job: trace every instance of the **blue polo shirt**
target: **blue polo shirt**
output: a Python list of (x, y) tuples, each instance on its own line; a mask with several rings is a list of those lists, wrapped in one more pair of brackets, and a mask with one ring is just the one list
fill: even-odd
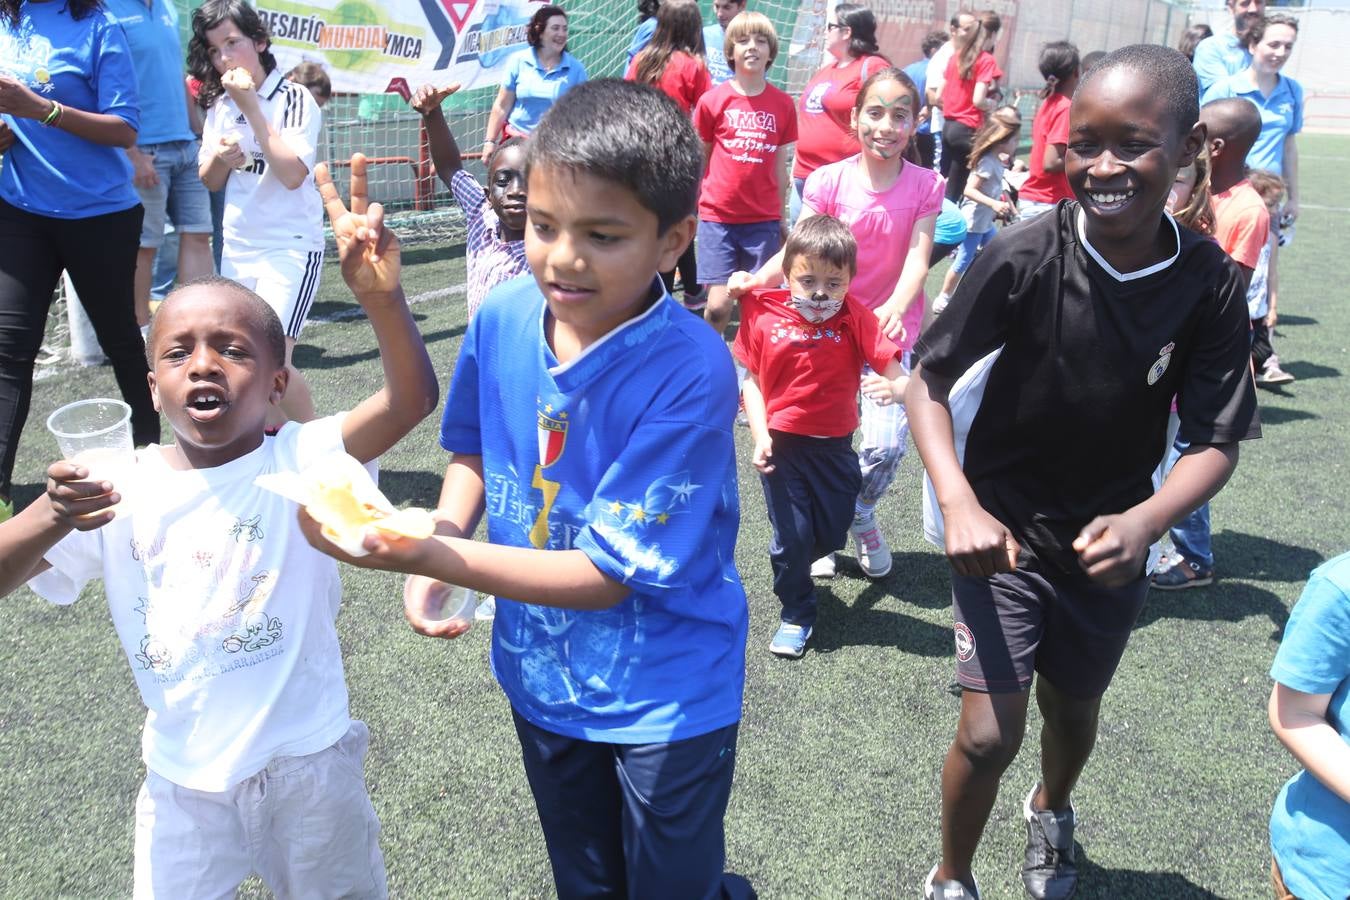
[(1253, 83), (1247, 72), (1243, 71), (1213, 84), (1204, 94), (1203, 102), (1207, 103), (1213, 100), (1240, 97), (1251, 101), (1260, 111), (1262, 126), (1261, 131), (1246, 159), (1249, 168), (1266, 170), (1280, 175), (1283, 170), (1285, 138), (1301, 131), (1303, 123), (1303, 90), (1297, 81), (1282, 75), (1268, 98)]
[[(906, 66), (903, 70), (910, 78), (917, 88), (921, 106), (924, 102), (926, 87), (926, 77), (928, 66), (928, 59), (924, 58)], [(931, 132), (931, 120), (925, 120), (915, 132), (919, 134), (927, 134)]]
[(1196, 47), (1193, 59), (1193, 64), (1199, 83), (1201, 96), (1215, 83), (1247, 68), (1251, 63), (1252, 57), (1236, 35), (1230, 32), (1225, 34), (1216, 34), (1201, 41)]
[(509, 63), (502, 86), (515, 94), (515, 103), (508, 119), (509, 127), (517, 132), (527, 134), (533, 130), (554, 102), (570, 89), (586, 81), (588, 76), (582, 63), (565, 50), (558, 65), (547, 72), (540, 66), (535, 48), (530, 47), (518, 53)]
[(722, 84), (731, 78), (733, 74), (724, 52), (725, 38), (725, 31), (719, 23), (715, 21), (703, 28), (706, 62), (711, 79), (714, 86)]
[(627, 52), (627, 60), (625, 67), (632, 62), (633, 58), (644, 49), (653, 37), (657, 23), (656, 16), (652, 16), (640, 22), (635, 32)]
[(139, 144), (146, 145), (195, 139), (187, 116), (184, 78), (183, 53), (178, 30), (178, 13), (174, 4), (161, 0), (104, 0), (104, 6), (116, 19), (125, 31), (131, 51), (140, 90), (141, 106)]
[[(0, 69), (41, 96), (72, 108), (118, 116), (135, 129), (140, 128), (136, 77), (124, 32), (109, 13), (99, 9), (76, 21), (61, 2), (49, 2), (20, 4), (17, 26), (0, 25)], [(66, 219), (85, 218), (127, 210), (140, 202), (132, 184), (131, 164), (122, 148), (98, 145), (33, 119), (3, 115), (16, 137), (14, 145), (5, 153), (0, 172), (0, 200), (35, 214)]]

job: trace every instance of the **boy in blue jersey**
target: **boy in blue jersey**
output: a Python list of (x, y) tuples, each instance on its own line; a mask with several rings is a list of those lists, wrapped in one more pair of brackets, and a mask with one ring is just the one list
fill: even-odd
[[(723, 818), (730, 791), (744, 678), (748, 607), (732, 558), (739, 517), (733, 435), (738, 390), (732, 362), (720, 337), (672, 300), (659, 281), (691, 240), (704, 153), (689, 121), (667, 97), (650, 87), (608, 79), (582, 84), (561, 97), (534, 132), (527, 159), (526, 253), (534, 278), (515, 278), (490, 292), (465, 336), (443, 418), (440, 443), (454, 455), (443, 481), (436, 536), (424, 540), (369, 538), (359, 564), (415, 573), (423, 590), (436, 578), (498, 596), (491, 665), (510, 702), (560, 896), (717, 897), (747, 890), (743, 880), (725, 878)], [(421, 633), (453, 638), (456, 628), (423, 621), (414, 610), (408, 617)], [(316, 546), (339, 556), (310, 520), (304, 524)], [(486, 511), (488, 543), (468, 540)]]

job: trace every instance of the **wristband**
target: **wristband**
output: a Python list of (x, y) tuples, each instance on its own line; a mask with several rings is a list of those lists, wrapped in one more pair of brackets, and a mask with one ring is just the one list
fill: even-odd
[(487, 144), (491, 144), (495, 146), (498, 142), (497, 140), (490, 138), (485, 138), (484, 143)]
[(62, 106), (57, 101), (52, 101), (52, 108), (46, 116), (40, 121), (43, 126), (51, 127), (56, 125), (59, 121), (63, 112)]

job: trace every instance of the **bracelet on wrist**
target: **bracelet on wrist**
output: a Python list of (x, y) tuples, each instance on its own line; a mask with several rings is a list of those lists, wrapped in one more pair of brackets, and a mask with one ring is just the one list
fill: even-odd
[(55, 101), (51, 101), (53, 106), (46, 116), (39, 121), (43, 126), (52, 127), (59, 123), (63, 113), (62, 105)]

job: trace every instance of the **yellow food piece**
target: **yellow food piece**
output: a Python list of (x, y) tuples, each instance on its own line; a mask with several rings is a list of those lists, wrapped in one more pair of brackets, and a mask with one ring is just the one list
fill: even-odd
[(324, 526), (324, 531), (344, 541), (350, 540), (358, 543), (365, 530), (371, 527), (383, 531), (417, 539), (429, 537), (434, 533), (435, 523), (428, 511), (415, 508), (403, 510), (387, 511), (362, 502), (356, 497), (351, 480), (346, 478), (330, 481), (321, 481), (314, 486), (310, 502), (306, 508), (310, 515)]

